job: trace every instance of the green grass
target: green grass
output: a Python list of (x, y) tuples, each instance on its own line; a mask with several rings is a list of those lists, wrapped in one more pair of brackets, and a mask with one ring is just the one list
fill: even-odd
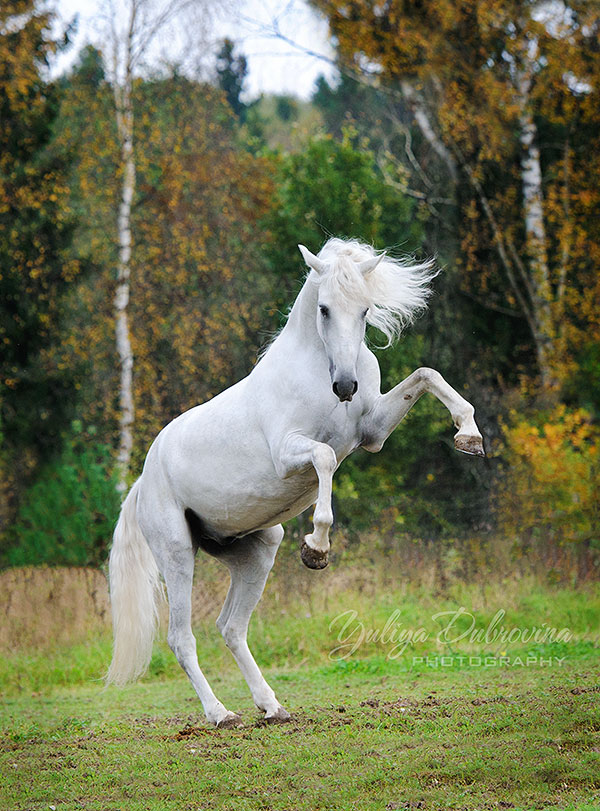
[(282, 702), (293, 711), (293, 723), (277, 727), (263, 727), (240, 679), (232, 674), (222, 678), (206, 669), (216, 691), (231, 708), (242, 711), (246, 725), (240, 730), (220, 731), (207, 727), (185, 678), (151, 681), (121, 690), (103, 690), (99, 685), (55, 690), (51, 694), (8, 698), (3, 707), (1, 807), (9, 811), (92, 809), (342, 809), (423, 808), (428, 809), (537, 808), (600, 809), (600, 693), (598, 685), (598, 657), (587, 653), (560, 667), (473, 671), (469, 669), (412, 673), (399, 671), (388, 659), (347, 670), (334, 666), (268, 674)]
[[(600, 601), (597, 587), (581, 591), (507, 583), (484, 587), (457, 586), (442, 598), (407, 588), (368, 594), (353, 590), (318, 598), (316, 592), (301, 607), (297, 593), (287, 601), (269, 595), (252, 624), (251, 644), (281, 702), (293, 713), (290, 725), (265, 726), (212, 623), (197, 628), (200, 664), (217, 694), (229, 708), (243, 712), (244, 728), (217, 731), (205, 724), (200, 705), (163, 641), (157, 645), (148, 677), (126, 689), (104, 689), (99, 678), (109, 662), (110, 640), (101, 638), (69, 648), (15, 654), (0, 661), (2, 692), (0, 760), (0, 811), (74, 810), (121, 811), (272, 809), (276, 811), (412, 809), (600, 809)], [(568, 641), (498, 645), (464, 639), (443, 642), (436, 637), (441, 623), (431, 618), (438, 611), (454, 612), (467, 605), (478, 629), (487, 627), (499, 608), (506, 608), (505, 627), (523, 629), (547, 623), (572, 634)], [(390, 657), (393, 642), (370, 635), (348, 659), (329, 656), (339, 641), (339, 612), (353, 609), (365, 632), (383, 628), (394, 609), (399, 611), (397, 627), (428, 630), (428, 639), (408, 645), (402, 656)], [(455, 626), (462, 633), (471, 623), (463, 611)]]

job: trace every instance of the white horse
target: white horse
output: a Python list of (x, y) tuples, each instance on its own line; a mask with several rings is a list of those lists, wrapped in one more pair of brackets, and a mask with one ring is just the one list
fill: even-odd
[(434, 370), (422, 367), (382, 396), (378, 362), (364, 342), (366, 323), (373, 324), (392, 340), (426, 303), (429, 283), (434, 274), (431, 263), (409, 266), (358, 242), (330, 239), (317, 256), (298, 246), (310, 271), (282, 330), (248, 376), (213, 399), (182, 414), (161, 431), (148, 452), (143, 471), (124, 502), (114, 536), (109, 566), (115, 649), (106, 680), (120, 685), (141, 675), (150, 661), (163, 575), (169, 602), (168, 642), (199, 697), (208, 720), (220, 727), (240, 725), (240, 719), (217, 699), (199, 667), (191, 622), (191, 596), (195, 554), (199, 547), (220, 559), (230, 569), (231, 583), (217, 625), (248, 683), (254, 702), (271, 723), (290, 718), (261, 673), (247, 645), (247, 628), (284, 534), (281, 524), (314, 504), (313, 532), (305, 537), (300, 554), (305, 565), (317, 569), (327, 565), (332, 514), (332, 476), (342, 460), (359, 447), (375, 453), (422, 394), (431, 391), (448, 409), (456, 426), (455, 445), (459, 451), (483, 456), (482, 438), (474, 420), (474, 409)]

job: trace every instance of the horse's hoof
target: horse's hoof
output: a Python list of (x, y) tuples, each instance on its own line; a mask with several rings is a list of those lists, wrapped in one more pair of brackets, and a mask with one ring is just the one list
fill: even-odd
[(484, 457), (485, 453), (483, 447), (482, 436), (472, 436), (457, 434), (454, 440), (456, 450), (466, 454)]
[(264, 721), (268, 724), (281, 724), (289, 722), (291, 718), (290, 714), (282, 707), (280, 706), (273, 714), (264, 716)]
[(228, 729), (239, 728), (243, 726), (242, 719), (240, 715), (232, 712), (229, 712), (223, 719), (216, 724), (217, 729)]
[(311, 547), (305, 542), (303, 542), (300, 550), (302, 562), (310, 569), (318, 570), (323, 569), (327, 566), (329, 561), (328, 556), (328, 551), (322, 552)]

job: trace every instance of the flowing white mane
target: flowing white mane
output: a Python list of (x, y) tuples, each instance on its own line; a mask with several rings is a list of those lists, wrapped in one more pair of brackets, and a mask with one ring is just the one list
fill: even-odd
[[(343, 295), (351, 300), (365, 302), (370, 309), (366, 321), (384, 333), (390, 345), (425, 307), (430, 294), (429, 283), (437, 274), (432, 260), (422, 263), (412, 264), (405, 259), (398, 259), (377, 252), (373, 247), (355, 240), (345, 240), (338, 238), (330, 238), (317, 255), (328, 267), (326, 273), (321, 276), (321, 282), (337, 285)], [(374, 269), (366, 274), (361, 273), (358, 264), (378, 256), (383, 256)]]

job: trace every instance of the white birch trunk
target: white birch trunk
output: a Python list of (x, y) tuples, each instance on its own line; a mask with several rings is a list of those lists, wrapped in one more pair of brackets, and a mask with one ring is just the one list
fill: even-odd
[(530, 271), (530, 291), (537, 358), (543, 386), (550, 386), (555, 382), (552, 370), (552, 353), (555, 334), (552, 313), (552, 288), (548, 263), (547, 242), (543, 213), (542, 173), (539, 149), (537, 145), (537, 129), (529, 104), (529, 93), (531, 81), (527, 74), (521, 74), (519, 81), (519, 136), (521, 147), (521, 179), (523, 199), (526, 248)]
[(114, 301), (116, 347), (120, 369), (119, 396), (119, 447), (117, 457), (117, 490), (123, 495), (127, 492), (130, 461), (133, 444), (134, 407), (133, 392), (133, 356), (130, 337), (129, 319), (130, 283), (130, 265), (132, 250), (131, 209), (135, 187), (136, 171), (133, 147), (134, 123), (132, 92), (132, 43), (137, 8), (136, 3), (132, 2), (128, 35), (124, 44), (124, 72), (121, 80), (119, 73), (119, 49), (115, 34), (113, 45), (113, 86), (117, 127), (121, 151), (121, 168), (122, 176), (118, 218), (118, 251), (117, 284)]
[(133, 355), (131, 347), (128, 310), (130, 295), (130, 263), (132, 247), (131, 220), (131, 208), (135, 185), (135, 164), (133, 154), (133, 116), (130, 93), (122, 93), (127, 100), (122, 116), (123, 124), (121, 137), (122, 181), (118, 220), (118, 236), (119, 258), (117, 272), (117, 286), (114, 301), (116, 345), (120, 368), (119, 403), (120, 407), (119, 422), (120, 433), (117, 459), (118, 467), (118, 491), (124, 494), (129, 486), (127, 480), (133, 441), (134, 406), (133, 399)]

